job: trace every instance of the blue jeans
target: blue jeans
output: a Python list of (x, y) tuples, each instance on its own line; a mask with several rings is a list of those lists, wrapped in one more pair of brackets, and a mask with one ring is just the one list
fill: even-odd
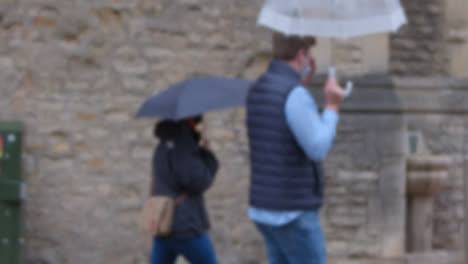
[(303, 214), (292, 222), (282, 226), (273, 226), (256, 223), (258, 229), (264, 237), (268, 256), (270, 264), (326, 264), (327, 262), (325, 239), (320, 223), (318, 210), (316, 211), (308, 211)]
[(174, 264), (178, 255), (183, 255), (191, 264), (217, 264), (214, 248), (208, 235), (205, 234), (197, 237), (186, 239), (157, 238), (154, 239), (153, 249), (151, 259), (151, 264)]

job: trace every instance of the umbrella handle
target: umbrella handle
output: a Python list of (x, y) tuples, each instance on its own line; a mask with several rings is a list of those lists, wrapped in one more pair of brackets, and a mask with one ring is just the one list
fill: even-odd
[(351, 95), (352, 92), (354, 87), (354, 83), (351, 81), (347, 81), (345, 90), (344, 95), (345, 97), (349, 97), (347, 96)]
[[(351, 81), (347, 81), (344, 93), (344, 96), (347, 97), (352, 93), (354, 87), (354, 83)], [(330, 67), (329, 70), (329, 79), (335, 79), (336, 77), (336, 69), (334, 67)]]

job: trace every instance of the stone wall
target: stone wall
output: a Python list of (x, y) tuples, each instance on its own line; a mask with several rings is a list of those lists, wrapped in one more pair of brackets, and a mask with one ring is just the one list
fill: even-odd
[(408, 16), (408, 24), (402, 27), (400, 31), (391, 37), (390, 47), (391, 46), (390, 69), (395, 75), (410, 76), (445, 76), (449, 74), (449, 57), (447, 53), (447, 46), (445, 42), (445, 22), (444, 1), (436, 0), (403, 0), (402, 3)]
[(391, 48), (390, 63), (390, 69), (393, 74), (401, 76), (448, 76), (456, 78), (464, 78), (468, 77), (467, 63), (468, 59), (468, 1), (464, 0), (445, 1), (437, 0), (422, 1), (418, 0), (403, 0), (402, 3), (405, 8), (408, 18), (408, 24), (404, 26), (397, 33), (392, 35), (390, 43)]
[[(139, 209), (148, 193), (150, 158), (156, 142), (152, 137), (153, 120), (136, 120), (132, 117), (145, 98), (185, 78), (198, 74), (209, 74), (254, 79), (264, 71), (271, 56), (268, 31), (255, 26), (256, 16), (262, 1), (240, 0), (219, 1), (211, 0), (66, 0), (0, 0), (0, 119), (21, 119), (27, 124), (25, 155), (25, 175), (29, 188), (29, 197), (25, 204), (25, 235), (26, 263), (147, 263), (149, 250), (148, 241), (139, 234), (136, 225)], [(444, 120), (436, 115), (421, 118), (403, 115), (406, 98), (420, 98), (411, 95), (397, 95), (393, 87), (372, 83), (368, 87), (360, 86), (360, 95), (351, 97), (345, 105), (336, 143), (327, 162), (327, 204), (322, 212), (323, 223), (328, 239), (328, 249), (333, 263), (372, 263), (382, 257), (400, 257), (404, 256), (405, 172), (406, 130), (421, 133), (430, 153), (445, 153), (459, 159), (461, 130), (461, 115)], [(214, 186), (206, 196), (212, 223), (211, 234), (221, 263), (267, 263), (261, 237), (247, 218), (248, 156), (244, 109), (235, 109), (206, 115), (206, 132), (222, 165)], [(437, 40), (428, 48), (432, 53), (415, 57), (407, 55), (422, 44), (406, 44), (414, 42), (412, 30), (407, 30), (392, 38), (391, 67), (395, 73), (409, 75), (447, 75), (442, 69), (434, 66), (433, 59), (446, 64), (446, 53)], [(451, 184), (438, 201), (436, 248), (456, 249), (459, 245), (461, 168), (456, 166), (451, 173)], [(342, 70), (351, 74), (364, 74), (377, 63), (380, 72), (387, 67), (386, 56), (378, 57), (380, 62), (362, 63), (363, 50), (357, 50), (361, 42), (356, 40), (341, 46), (344, 62)], [(432, 40), (440, 33), (438, 21), (438, 4), (435, 0), (425, 9), (426, 4), (419, 1), (418, 9), (411, 7), (410, 12), (434, 22), (420, 32)], [(433, 123), (435, 119), (447, 125), (440, 134)], [(463, 107), (466, 97), (457, 97), (459, 102), (450, 107)], [(449, 100), (434, 98), (430, 105), (436, 106)], [(320, 98), (320, 81), (311, 90)], [(386, 48), (386, 35), (376, 40)], [(352, 55), (345, 52), (348, 48), (356, 51)]]
[(461, 249), (463, 239), (464, 223), (464, 158), (464, 137), (466, 133), (464, 121), (465, 117), (457, 115), (449, 115), (431, 114), (421, 115), (413, 114), (408, 116), (408, 128), (409, 134), (416, 137), (419, 142), (415, 154), (419, 154), (433, 156), (448, 156), (452, 161), (449, 172), (449, 177), (445, 183), (442, 192), (436, 196), (435, 207), (435, 220), (433, 246), (436, 249), (449, 249), (454, 250)]
[[(247, 76), (263, 59), (262, 55), (269, 47), (262, 42), (269, 34), (255, 26), (255, 17), (261, 1), (126, 1), (88, 0), (66, 1), (32, 0), (28, 1), (0, 1), (0, 77), (2, 81), (0, 92), (0, 119), (22, 119), (27, 125), (25, 156), (25, 177), (29, 185), (29, 198), (25, 204), (26, 263), (147, 263), (148, 249), (135, 226), (139, 210), (148, 193), (150, 158), (156, 142), (152, 137), (153, 120), (134, 120), (133, 116), (144, 99), (176, 82), (196, 74), (207, 74), (231, 76)], [(207, 197), (213, 222), (213, 235), (217, 250), (224, 263), (247, 263), (251, 259), (265, 259), (256, 229), (246, 219), (247, 175), (245, 129), (243, 125), (243, 110), (230, 110), (207, 119), (207, 130), (215, 150), (223, 162), (216, 185)]]
[(444, 1), (445, 11), (445, 40), (447, 44), (447, 47), (450, 60), (450, 75), (457, 78), (464, 78), (468, 77), (468, 5), (468, 1), (464, 0), (459, 0), (455, 1)]
[(400, 115), (342, 114), (337, 140), (326, 163), (325, 169), (327, 177), (326, 202), (323, 211), (324, 222), (330, 256), (358, 258), (398, 257), (404, 255), (404, 232), (405, 220), (401, 217), (405, 212), (405, 200), (403, 195), (405, 183), (405, 147), (403, 138), (404, 134), (404, 118)]
[[(393, 74), (399, 76), (422, 76), (429, 77), (433, 82), (437, 76), (462, 78), (468, 76), (467, 60), (468, 40), (467, 28), (468, 14), (468, 1), (463, 0), (451, 1), (402, 1), (410, 22), (397, 33), (391, 36), (391, 42), (390, 69)], [(428, 155), (447, 155), (453, 158), (454, 162), (451, 167), (449, 179), (443, 191), (438, 197), (436, 203), (436, 215), (434, 247), (440, 249), (460, 249), (463, 244), (463, 221), (464, 217), (463, 192), (464, 163), (463, 140), (464, 131), (463, 126), (464, 113), (457, 114), (441, 115), (429, 107), (419, 114), (408, 115), (408, 130), (410, 134), (414, 134), (424, 142), (418, 152)], [(432, 84), (441, 89), (445, 85), (439, 85), (437, 81)], [(421, 93), (430, 93), (433, 91), (421, 90)]]
[(316, 47), (313, 52), (318, 66), (318, 73), (323, 74), (327, 73), (330, 66), (334, 64), (340, 76), (358, 76), (365, 75), (386, 74), (389, 69), (389, 34), (385, 33), (381, 33), (363, 37), (344, 40), (337, 39), (332, 41), (327, 38), (319, 38)]

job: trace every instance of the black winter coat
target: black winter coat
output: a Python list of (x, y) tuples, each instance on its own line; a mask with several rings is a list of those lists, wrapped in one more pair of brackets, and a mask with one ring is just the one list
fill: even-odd
[(153, 170), (155, 177), (155, 195), (165, 195), (175, 199), (183, 193), (187, 193), (189, 197), (176, 207), (174, 218), (173, 231), (170, 238), (184, 239), (194, 237), (203, 234), (209, 229), (210, 225), (204, 202), (203, 194), (213, 183), (218, 166), (218, 162), (212, 152), (199, 146), (198, 142), (198, 138), (187, 122), (181, 122), (163, 121), (158, 126), (156, 130), (156, 134), (159, 138), (160, 142), (155, 151), (153, 157)]

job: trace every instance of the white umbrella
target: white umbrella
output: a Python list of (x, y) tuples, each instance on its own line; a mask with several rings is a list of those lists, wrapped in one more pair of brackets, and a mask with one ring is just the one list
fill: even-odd
[[(259, 16), (257, 23), (287, 35), (327, 37), (344, 39), (378, 33), (385, 32), (395, 32), (399, 27), (407, 22), (405, 14), (399, 0), (266, 0)], [(348, 82), (346, 91), (349, 94), (352, 88), (352, 83)], [(331, 77), (335, 76), (333, 64), (330, 70)]]
[(383, 32), (394, 32), (402, 25), (406, 23), (406, 17), (399, 0), (288, 0), (266, 0), (258, 19), (259, 24), (283, 33), (289, 35), (328, 37), (344, 39), (371, 34)]

